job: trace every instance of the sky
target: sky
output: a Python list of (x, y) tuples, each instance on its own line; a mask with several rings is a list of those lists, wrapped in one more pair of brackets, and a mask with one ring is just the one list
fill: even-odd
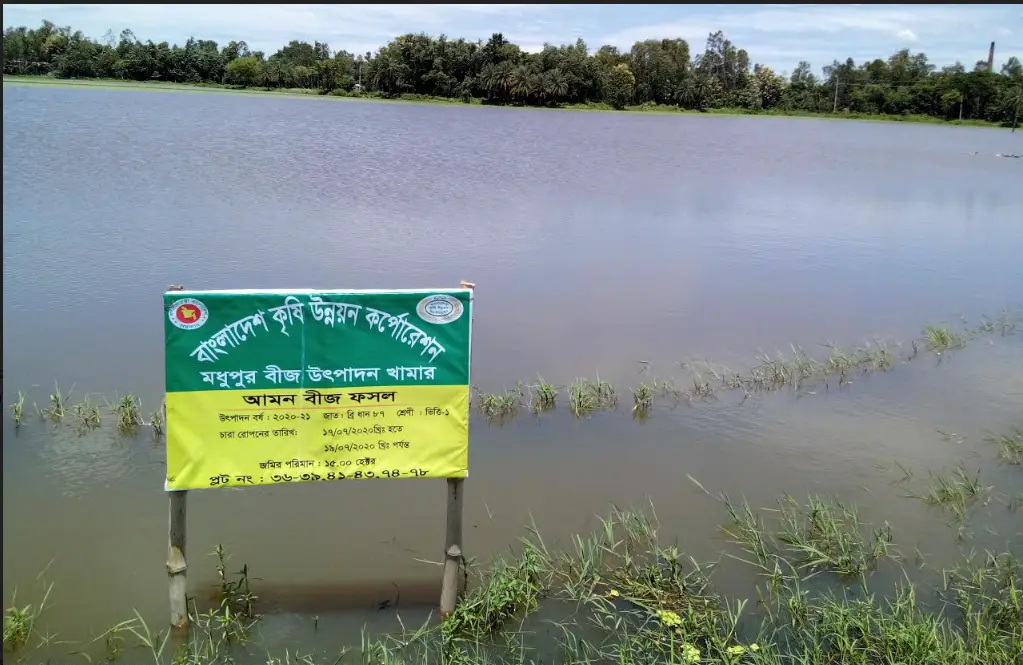
[(3, 5), (3, 26), (37, 27), (43, 19), (79, 30), (95, 40), (129, 27), (142, 41), (182, 43), (190, 36), (218, 41), (245, 40), (251, 49), (271, 54), (292, 39), (327, 42), (332, 48), (357, 53), (375, 50), (400, 34), (418, 32), (477, 40), (498, 32), (530, 52), (540, 50), (544, 43), (565, 44), (583, 38), (592, 51), (607, 43), (627, 51), (635, 41), (651, 38), (685, 38), (693, 54), (702, 52), (708, 33), (721, 29), (733, 44), (748, 51), (752, 60), (787, 74), (802, 60), (810, 61), (815, 71), (837, 59), (854, 58), (857, 62), (886, 57), (903, 48), (924, 52), (937, 67), (960, 61), (970, 69), (977, 60), (986, 60), (990, 41), (996, 41), (996, 70), (1011, 54), (1023, 59), (1023, 5), (504, 5), (500, 4), (426, 5), (46, 5)]

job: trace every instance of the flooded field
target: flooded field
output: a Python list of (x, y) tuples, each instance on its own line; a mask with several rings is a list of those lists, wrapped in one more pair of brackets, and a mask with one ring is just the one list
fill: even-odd
[[(671, 117), (430, 106), (4, 85), (3, 386), (5, 408), (24, 395), (21, 427), (8, 407), (3, 420), (4, 597), (7, 605), (37, 604), (52, 582), (49, 606), (37, 630), (54, 632), (50, 654), (65, 654), (137, 613), (156, 631), (167, 619), (164, 441), (145, 425), (119, 433), (113, 404), (130, 392), (146, 420), (163, 402), (163, 290), (172, 283), (196, 289), (455, 287), (462, 278), (476, 282), (473, 348), (474, 405), (465, 509), (466, 551), (485, 569), (497, 555), (518, 556), (530, 524), (552, 552), (601, 526), (612, 505), (656, 512), (659, 541), (701, 561), (720, 560), (723, 549), (765, 566), (725, 505), (774, 506), (784, 492), (806, 506), (812, 493), (857, 505), (867, 550), (852, 553), (872, 589), (888, 589), (910, 568), (927, 584), (969, 550), (1023, 554), (1022, 474), (1002, 440), (1023, 424), (1023, 333), (1014, 322), (1023, 302), (1021, 164), (984, 155), (1020, 151), (1021, 134), (979, 129), (773, 118)], [(437, 602), (444, 535), (444, 482), (423, 480), (190, 492), (188, 589), (204, 607), (220, 588), (213, 548), (224, 545), (229, 574), (246, 564), (260, 619), (255, 662), (266, 662), (265, 650), (331, 653), (361, 643), (363, 627), (377, 635), (423, 624)], [(542, 656), (586, 663), (586, 654), (565, 655), (560, 624), (582, 578), (573, 579), (560, 603), (543, 603), (527, 622)], [(721, 593), (755, 603), (759, 568), (724, 557), (714, 579)], [(580, 377), (609, 382), (617, 404), (589, 404)], [(532, 414), (538, 374), (558, 389), (555, 409)], [(87, 397), (102, 415), (100, 427), (85, 426), (73, 408)], [(57, 388), (67, 396), (64, 418), (39, 417)], [(619, 580), (621, 588), (589, 584), (586, 593), (648, 594)], [(522, 593), (540, 598), (539, 572)], [(838, 556), (818, 565), (836, 575)], [(105, 649), (102, 640), (84, 649), (95, 657)]]

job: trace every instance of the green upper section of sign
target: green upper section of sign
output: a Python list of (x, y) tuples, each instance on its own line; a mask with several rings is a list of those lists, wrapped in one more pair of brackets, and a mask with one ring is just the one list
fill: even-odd
[(164, 321), (166, 333), (166, 392), (218, 390), (305, 388), (339, 388), (411, 385), (468, 385), (471, 324), (471, 291), (464, 289), (445, 290), (349, 291), (290, 290), (272, 291), (172, 291), (164, 294)]

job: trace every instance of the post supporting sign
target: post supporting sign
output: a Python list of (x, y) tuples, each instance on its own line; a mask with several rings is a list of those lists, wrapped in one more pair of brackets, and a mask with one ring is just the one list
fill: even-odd
[[(184, 534), (185, 490), (369, 479), (445, 478), (449, 480), (446, 558), (461, 560), (461, 482), (468, 474), (469, 383), (473, 285), (464, 281), (461, 288), (422, 290), (258, 290), (186, 291), (174, 286), (165, 294), (167, 466), (165, 489), (171, 492), (168, 569), (171, 579), (171, 625), (186, 627)], [(451, 612), (456, 592), (444, 588), (441, 613)], [(452, 524), (452, 504), (460, 513)]]

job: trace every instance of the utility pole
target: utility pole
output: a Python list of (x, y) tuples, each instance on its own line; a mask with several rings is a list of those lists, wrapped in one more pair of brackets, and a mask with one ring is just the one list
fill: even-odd
[(835, 89), (833, 107), (833, 113), (837, 113), (838, 102), (839, 90), (839, 80), (836, 75), (835, 85)]

